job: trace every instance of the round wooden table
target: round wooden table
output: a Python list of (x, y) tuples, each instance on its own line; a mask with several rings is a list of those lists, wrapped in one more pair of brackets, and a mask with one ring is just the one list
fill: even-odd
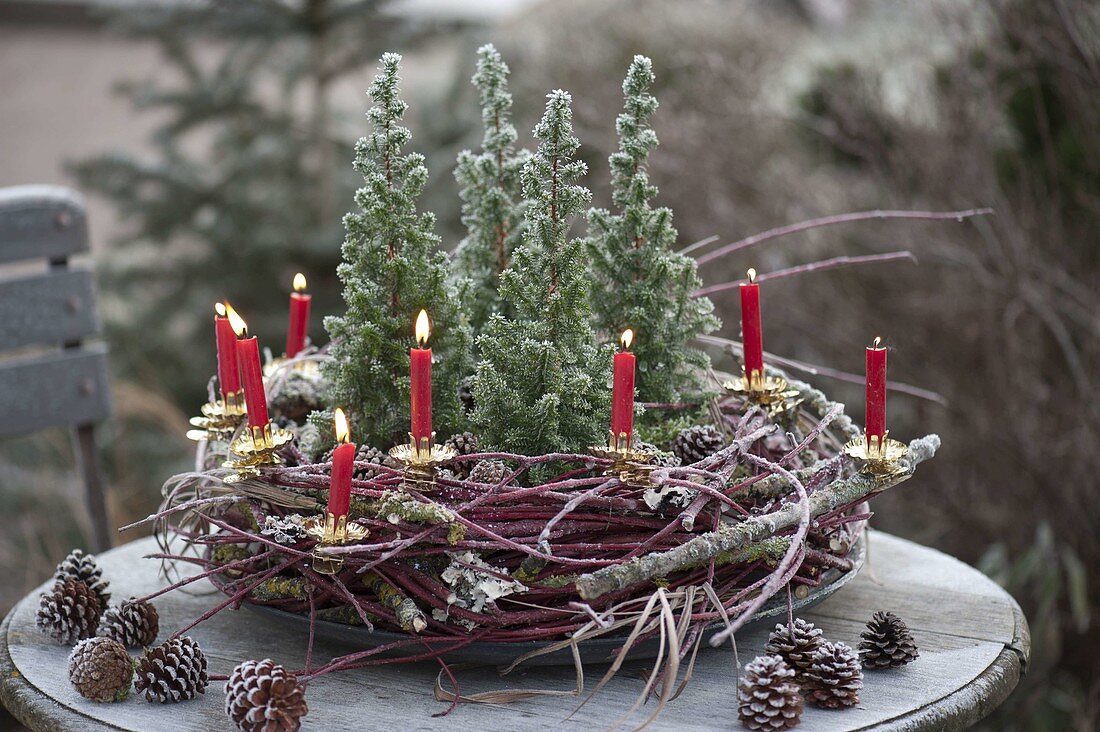
[[(863, 626), (875, 610), (891, 609), (909, 623), (920, 650), (920, 659), (899, 670), (867, 672), (860, 705), (842, 712), (807, 707), (800, 730), (950, 730), (968, 727), (990, 713), (1014, 689), (1027, 662), (1030, 647), (1027, 623), (1014, 599), (978, 571), (942, 553), (887, 534), (872, 533), (868, 565), (856, 579), (803, 616), (822, 628), (827, 638), (856, 646)], [(580, 701), (572, 696), (544, 696), (508, 705), (463, 705), (446, 718), (431, 717), (447, 707), (432, 698), (438, 664), (418, 664), (366, 669), (323, 677), (310, 685), (304, 729), (423, 730), (491, 729), (495, 732), (541, 729), (604, 729), (629, 708), (642, 687), (639, 664), (624, 668), (592, 701), (568, 721), (564, 720)], [(66, 664), (69, 648), (56, 645), (35, 628), (34, 616), (42, 586), (14, 607), (0, 628), (0, 700), (18, 719), (34, 730), (209, 730), (233, 728), (224, 713), (222, 683), (213, 683), (202, 698), (175, 705), (151, 704), (133, 695), (121, 703), (99, 704), (81, 698), (67, 680)], [(191, 631), (209, 657), (211, 673), (226, 674), (242, 659), (270, 657), (294, 669), (304, 665), (305, 637), (245, 610), (225, 611)], [(700, 651), (693, 678), (682, 695), (668, 706), (649, 729), (682, 731), (736, 728), (735, 687), (738, 668), (729, 647)], [(144, 595), (159, 587), (158, 562), (140, 558), (156, 549), (150, 538), (114, 549), (99, 558), (115, 599)], [(502, 679), (490, 668), (457, 671), (463, 695), (499, 688), (573, 689), (575, 678), (571, 668), (522, 668)], [(198, 616), (219, 598), (213, 594), (187, 595), (177, 591), (157, 599), (163, 637)], [(761, 652), (767, 630), (739, 633), (738, 648), (742, 664)], [(316, 659), (340, 655), (342, 649), (319, 643)], [(605, 669), (588, 668), (585, 696)], [(652, 702), (632, 718), (633, 727), (648, 715)]]

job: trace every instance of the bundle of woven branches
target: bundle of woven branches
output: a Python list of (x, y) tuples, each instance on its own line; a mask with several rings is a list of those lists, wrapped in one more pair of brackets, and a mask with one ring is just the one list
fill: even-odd
[[(179, 633), (231, 606), (254, 602), (325, 620), (401, 632), (408, 637), (301, 672), (306, 679), (334, 671), (397, 661), (384, 653), (407, 647), (402, 660), (437, 658), (475, 642), (545, 641), (537, 654), (559, 651), (599, 635), (621, 637), (621, 654), (652, 637), (665, 644), (665, 663), (654, 669), (647, 692), (663, 679), (675, 679), (679, 663), (706, 638), (720, 645), (769, 601), (787, 603), (798, 588), (819, 586), (825, 574), (851, 571), (853, 549), (868, 517), (867, 500), (910, 476), (918, 463), (932, 456), (940, 443), (934, 435), (913, 441), (898, 473), (886, 479), (861, 473), (840, 448), (860, 433), (840, 407), (804, 383), (791, 382), (801, 402), (791, 410), (772, 416), (734, 396), (715, 401), (710, 412), (722, 442), (692, 464), (657, 467), (641, 487), (606, 473), (610, 461), (583, 454), (524, 455), (480, 452), (459, 455), (430, 488), (406, 482), (401, 469), (369, 455), (357, 460), (350, 519), (370, 531), (360, 543), (320, 549), (343, 560), (343, 569), (334, 575), (319, 574), (311, 565), (317, 542), (302, 529), (302, 519), (324, 511), (331, 464), (293, 455), (295, 466), (272, 468), (259, 479), (226, 486), (219, 452), (204, 453), (201, 469), (169, 480), (163, 509), (144, 521), (158, 523), (164, 540), (163, 560), (198, 564), (201, 572), (170, 584), (162, 592), (208, 577), (225, 593), (226, 599)], [(528, 475), (537, 465), (541, 475), (552, 465), (558, 474), (537, 484)], [(494, 467), (467, 472), (462, 464)]]

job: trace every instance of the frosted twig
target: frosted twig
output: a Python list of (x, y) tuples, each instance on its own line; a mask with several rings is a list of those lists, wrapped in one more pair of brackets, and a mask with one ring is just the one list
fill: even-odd
[(831, 225), (867, 220), (906, 219), (939, 220), (954, 220), (959, 221), (976, 216), (993, 214), (993, 208), (979, 208), (948, 212), (885, 210), (876, 210), (827, 216), (808, 220), (771, 229), (723, 246), (697, 258), (697, 264), (703, 264), (736, 251), (747, 248), (768, 240), (800, 232)]

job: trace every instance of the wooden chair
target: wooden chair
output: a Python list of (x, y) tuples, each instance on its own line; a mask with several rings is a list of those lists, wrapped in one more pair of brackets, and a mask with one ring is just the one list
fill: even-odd
[(101, 331), (96, 311), (92, 273), (86, 269), (69, 267), (69, 257), (89, 250), (85, 204), (76, 192), (57, 186), (35, 185), (0, 188), (0, 438), (32, 433), (51, 427), (71, 427), (74, 452), (85, 487), (85, 496), (91, 520), (93, 550), (100, 551), (111, 546), (111, 533), (107, 519), (102, 472), (94, 438), (94, 425), (111, 414), (105, 344), (83, 342)]

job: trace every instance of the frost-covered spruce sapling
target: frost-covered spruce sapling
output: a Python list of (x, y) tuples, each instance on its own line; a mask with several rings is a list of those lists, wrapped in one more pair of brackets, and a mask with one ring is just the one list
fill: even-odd
[(476, 374), (474, 423), (478, 426), (483, 443), (499, 449), (529, 454), (579, 450), (606, 439), (606, 420), (609, 410), (610, 347), (598, 347), (592, 325), (583, 241), (569, 238), (570, 225), (590, 201), (590, 191), (574, 182), (587, 171), (584, 162), (573, 159), (580, 142), (573, 136), (570, 94), (560, 90), (549, 93), (544, 115), (533, 131), (540, 144), (521, 172), (524, 192), (528, 200), (522, 244), (514, 251), (511, 266), (502, 274), (501, 295), (512, 316), (493, 315), (478, 342), (481, 360)]
[(614, 337), (627, 327), (636, 332), (635, 350), (638, 366), (636, 386), (639, 400), (651, 402), (673, 402), (702, 387), (701, 376), (709, 362), (704, 352), (690, 346), (691, 339), (715, 330), (719, 324), (709, 298), (692, 298), (692, 292), (702, 285), (693, 259), (672, 251), (677, 239), (670, 208), (653, 208), (650, 202), (658, 190), (650, 182), (647, 170), (649, 153), (659, 142), (649, 120), (659, 104), (650, 91), (655, 78), (649, 57), (635, 56), (623, 84), (625, 107), (616, 122), (620, 148), (609, 157), (612, 189), (612, 210), (594, 208), (588, 212), (589, 234), (587, 245), (592, 264), (594, 321), (599, 330)]
[(488, 44), (478, 49), (477, 69), (472, 81), (478, 91), (484, 135), (480, 154), (465, 150), (459, 154), (454, 175), (459, 186), (462, 202), (462, 221), (468, 231), (455, 252), (454, 273), (464, 312), (476, 334), (483, 329), (492, 313), (504, 312), (499, 292), (500, 276), (510, 263), (512, 252), (521, 240), (524, 201), (521, 182), (521, 171), (529, 156), (529, 151), (516, 149), (517, 132), (511, 120), (512, 98), (507, 85), (509, 69), (494, 46)]
[(407, 105), (399, 96), (399, 54), (386, 53), (381, 60), (381, 70), (367, 92), (375, 105), (366, 113), (373, 131), (356, 144), (355, 167), (363, 176), (365, 184), (354, 196), (360, 210), (345, 215), (346, 237), (338, 273), (344, 285), (345, 315), (326, 318), (325, 325), (331, 339), (332, 361), (325, 364), (325, 374), (331, 381), (330, 403), (350, 410), (359, 439), (382, 449), (407, 438), (409, 394), (409, 348), (413, 343), (413, 323), (420, 309), (428, 310), (432, 324), (431, 346), (437, 358), (433, 372), (435, 425), (442, 435), (458, 431), (462, 411), (458, 396), (459, 381), (471, 371), (469, 331), (459, 323), (455, 299), (446, 286), (448, 263), (434, 231), (434, 215), (417, 211), (417, 202), (428, 176), (422, 154), (402, 152), (412, 135), (400, 122)]

